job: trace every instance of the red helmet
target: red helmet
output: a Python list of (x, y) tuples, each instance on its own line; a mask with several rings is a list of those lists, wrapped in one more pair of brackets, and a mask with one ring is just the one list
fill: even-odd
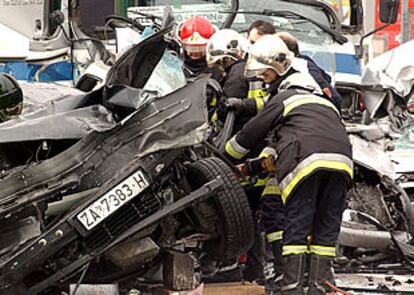
[(198, 52), (199, 51), (204, 51), (207, 44), (209, 38), (214, 34), (215, 30), (213, 26), (209, 20), (201, 16), (193, 16), (185, 21), (182, 25), (180, 34), (180, 38), (186, 51)]

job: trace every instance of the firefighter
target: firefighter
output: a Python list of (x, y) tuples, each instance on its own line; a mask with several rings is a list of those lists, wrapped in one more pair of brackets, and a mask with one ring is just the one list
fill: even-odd
[(194, 78), (202, 74), (210, 74), (212, 78), (208, 80), (206, 91), (208, 115), (208, 119), (211, 120), (217, 106), (217, 103), (220, 99), (222, 95), (222, 89), (219, 83), (221, 79), (221, 75), (216, 67), (208, 67), (206, 60), (206, 46), (210, 38), (216, 30), (209, 20), (201, 16), (195, 16), (186, 20), (180, 27), (180, 39), (183, 45), (184, 72), (187, 78)]
[[(222, 80), (223, 92), (223, 98), (220, 103), (216, 113), (218, 124), (216, 125), (222, 126), (227, 115), (227, 111), (231, 109), (235, 111), (236, 116), (233, 134), (240, 130), (249, 119), (256, 115), (263, 105), (263, 100), (262, 81), (257, 79), (260, 85), (253, 90), (251, 81), (244, 76), (246, 49), (249, 42), (235, 31), (225, 29), (219, 31), (212, 36), (207, 47), (207, 61), (210, 65), (219, 66), (225, 78)], [(263, 269), (264, 264), (262, 250), (265, 246), (261, 237), (261, 232), (257, 227), (255, 243), (249, 251), (248, 256), (247, 265), (243, 274), (245, 279), (252, 281), (265, 279)], [(252, 187), (246, 188), (246, 192), (249, 197), (249, 201), (253, 212), (258, 212), (260, 197), (264, 186), (267, 180), (260, 180)], [(252, 157), (258, 156), (261, 151), (259, 147), (251, 153)]]
[(240, 129), (246, 121), (256, 114), (256, 103), (254, 100), (248, 101), (246, 99), (248, 95), (249, 87), (249, 81), (244, 75), (244, 70), (246, 62), (245, 57), (247, 50), (247, 40), (234, 30), (228, 29), (221, 29), (210, 38), (207, 47), (206, 59), (209, 67), (217, 67), (220, 71), (223, 78), (220, 83), (222, 85), (223, 95), (217, 114), (219, 122), (224, 122), (228, 109), (234, 109), (236, 116), (234, 131), (240, 130)]
[(308, 69), (309, 73), (319, 85), (324, 93), (335, 105), (340, 111), (341, 109), (342, 98), (341, 96), (330, 83), (331, 83), (331, 78), (329, 74), (328, 74), (314, 62), (314, 60), (308, 56), (300, 53), (298, 44), (297, 40), (294, 36), (287, 32), (280, 32), (275, 34), (284, 41), (287, 46), (289, 50), (293, 52), (295, 56), (306, 61), (306, 65)]
[[(333, 279), (331, 264), (335, 254), (335, 244), (339, 233), (342, 213), (344, 208), (346, 195), (351, 183), (353, 173), (352, 150), (338, 110), (330, 101), (322, 97), (323, 93), (320, 87), (308, 73), (300, 73), (293, 69), (294, 55), (279, 37), (272, 35), (261, 37), (251, 48), (246, 68), (246, 76), (261, 76), (266, 83), (270, 83), (269, 93), (276, 96), (271, 98), (262, 111), (245, 125), (241, 131), (226, 144), (226, 153), (239, 160), (267, 138), (277, 153), (275, 174), (285, 208), (285, 225), (283, 235), (283, 254), (284, 266), (281, 287), (282, 294), (303, 294), (304, 276), (306, 265), (306, 253), (310, 254), (309, 294), (325, 294), (325, 282)], [(308, 235), (314, 237), (308, 245)]]
[(205, 57), (206, 53), (206, 46), (211, 36), (215, 33), (215, 29), (209, 20), (201, 16), (195, 16), (186, 20), (180, 27), (180, 39), (183, 45), (183, 55), (186, 77), (193, 77), (197, 76), (201, 73), (210, 73), (211, 69), (208, 68)]
[(14, 118), (22, 112), (23, 104), (23, 94), (21, 88), (17, 82), (13, 77), (9, 75), (4, 73), (0, 73), (0, 123)]
[[(265, 85), (261, 79), (257, 77), (248, 78), (249, 82), (249, 87), (248, 98), (256, 100), (256, 108), (257, 112), (261, 110), (266, 102), (267, 102), (268, 96)], [(262, 20), (257, 20), (252, 23), (249, 28), (247, 34), (249, 43), (252, 45), (260, 38), (265, 35), (271, 34), (275, 34), (275, 28), (272, 23)]]
[[(261, 187), (260, 196), (260, 221), (261, 229), (264, 233), (263, 261), (265, 294), (271, 294), (279, 290), (279, 286), (282, 276), (283, 267), (282, 252), (282, 243), (284, 223), (284, 208), (276, 178), (272, 177), (267, 177), (259, 180), (254, 187)], [(269, 96), (267, 92), (266, 87), (262, 79), (258, 77), (249, 77), (249, 98), (254, 98), (257, 102), (259, 112), (268, 101)], [(262, 20), (257, 20), (252, 23), (248, 30), (248, 41), (252, 45), (265, 35), (275, 34), (276, 30), (272, 23)], [(262, 152), (259, 157), (263, 158), (274, 154), (274, 149), (266, 147)]]

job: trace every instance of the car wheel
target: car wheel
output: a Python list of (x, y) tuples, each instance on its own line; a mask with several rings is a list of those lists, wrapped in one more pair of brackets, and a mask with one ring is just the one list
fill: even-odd
[(243, 189), (231, 168), (224, 162), (218, 158), (211, 157), (201, 160), (191, 165), (189, 170), (188, 179), (192, 187), (195, 189), (219, 176), (224, 180), (224, 185), (215, 196), (209, 198), (207, 201), (194, 205), (193, 210), (199, 221), (201, 226), (211, 232), (218, 233), (218, 239), (207, 241), (204, 245), (204, 249), (207, 254), (216, 261), (228, 261), (238, 257), (241, 253), (245, 253), (250, 248), (253, 241), (254, 231), (254, 223), (247, 197)]

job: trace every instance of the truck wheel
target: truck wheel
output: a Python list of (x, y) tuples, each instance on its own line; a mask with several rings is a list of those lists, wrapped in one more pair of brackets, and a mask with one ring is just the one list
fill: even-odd
[(232, 170), (227, 164), (218, 158), (211, 157), (201, 160), (191, 165), (189, 171), (188, 179), (192, 187), (195, 189), (219, 176), (224, 180), (224, 185), (215, 196), (209, 198), (207, 201), (194, 205), (194, 212), (198, 219), (202, 227), (211, 232), (218, 233), (218, 238), (208, 241), (204, 245), (204, 249), (210, 257), (216, 261), (226, 261), (233, 260), (242, 253), (246, 253), (253, 241), (254, 231), (254, 224), (253, 217), (246, 194)]

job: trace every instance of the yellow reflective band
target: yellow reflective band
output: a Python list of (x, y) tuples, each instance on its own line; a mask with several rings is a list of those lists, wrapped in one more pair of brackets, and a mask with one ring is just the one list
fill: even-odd
[(276, 231), (278, 232), (274, 232), (267, 234), (266, 233), (266, 238), (269, 243), (276, 242), (274, 241), (279, 241), (283, 239), (283, 231)]
[(327, 246), (322, 246), (310, 245), (310, 253), (312, 253), (320, 256), (324, 256), (335, 257), (336, 255), (336, 251), (335, 247)]
[(250, 182), (247, 180), (244, 180), (240, 181), (240, 183), (241, 186), (246, 186), (250, 185)]
[(250, 89), (248, 92), (248, 99), (251, 99), (262, 98), (268, 95), (268, 94), (265, 90), (261, 89)]
[(349, 174), (352, 179), (353, 173), (353, 169), (347, 164), (339, 161), (327, 160), (315, 160), (307, 166), (301, 170), (294, 176), (293, 180), (282, 189), (282, 198), (284, 205), (289, 195), (297, 184), (305, 177), (311, 173), (315, 170), (319, 168), (325, 168), (344, 171)]
[(258, 112), (263, 108), (264, 104), (264, 102), (262, 98), (260, 97), (261, 98), (256, 97), (255, 99), (257, 112)]
[(283, 247), (283, 251), (282, 255), (286, 255), (299, 254), (309, 253), (308, 246), (306, 245), (284, 245)]
[(268, 154), (267, 151), (263, 151), (259, 154), (259, 158), (266, 158), (270, 156), (269, 152)]
[(296, 107), (306, 104), (316, 104), (323, 105), (332, 109), (339, 115), (340, 115), (338, 110), (337, 109), (331, 102), (326, 99), (315, 96), (305, 96), (299, 97), (295, 96), (297, 97), (293, 97), (291, 98), (295, 98), (290, 101), (286, 100), (285, 102), (285, 106), (283, 116), (285, 116)]
[(235, 139), (235, 137), (232, 137), (226, 144), (225, 149), (228, 154), (235, 159), (240, 159), (244, 157), (248, 152), (248, 150), (239, 145)]
[(211, 122), (217, 122), (217, 112), (214, 112), (211, 118)]
[(214, 107), (215, 105), (216, 107), (217, 102), (217, 98), (215, 97), (214, 96), (211, 102), (210, 101), (210, 106)]
[(279, 187), (280, 186), (274, 185), (267, 185), (263, 191), (262, 196), (262, 197), (270, 195), (281, 195), (281, 191)]
[(254, 187), (260, 187), (265, 186), (269, 178), (270, 177), (267, 177), (263, 179), (258, 179), (254, 185)]
[(227, 142), (225, 148), (226, 152), (232, 157), (235, 159), (240, 159), (245, 155), (242, 153), (240, 153), (234, 150), (230, 143), (231, 142)]
[(259, 155), (259, 158), (266, 158), (270, 156), (274, 156), (276, 159), (276, 152), (274, 148), (270, 147), (265, 147)]

